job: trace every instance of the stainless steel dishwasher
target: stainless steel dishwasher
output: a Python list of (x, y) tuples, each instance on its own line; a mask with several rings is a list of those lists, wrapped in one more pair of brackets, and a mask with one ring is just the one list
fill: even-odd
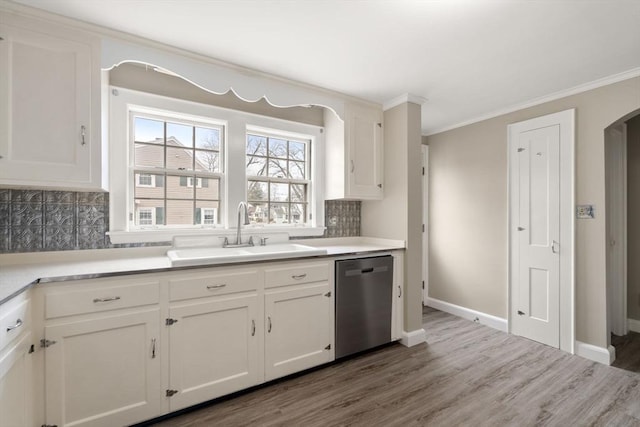
[(335, 334), (336, 343), (335, 351), (336, 359), (387, 343), (391, 341), (392, 291), (393, 281), (393, 259), (391, 255), (336, 261), (336, 311)]

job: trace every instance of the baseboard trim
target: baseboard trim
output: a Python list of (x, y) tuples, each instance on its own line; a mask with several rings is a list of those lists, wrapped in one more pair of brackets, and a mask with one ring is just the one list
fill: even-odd
[(407, 347), (412, 347), (426, 342), (426, 334), (425, 330), (421, 328), (421, 329), (416, 330), (409, 332), (403, 331), (401, 340), (400, 341), (401, 344)]
[(611, 365), (615, 359), (615, 348), (610, 345), (606, 348), (593, 345), (577, 341), (575, 343), (575, 354), (584, 358), (603, 364), (607, 365)]
[(636, 332), (636, 333), (640, 332), (640, 320), (639, 320), (628, 318), (627, 321), (627, 326), (629, 331)]
[(500, 318), (495, 316), (464, 307), (453, 304), (433, 298), (428, 298), (425, 305), (448, 313), (459, 317), (478, 322), (479, 323), (504, 332), (508, 332), (508, 323), (507, 319)]

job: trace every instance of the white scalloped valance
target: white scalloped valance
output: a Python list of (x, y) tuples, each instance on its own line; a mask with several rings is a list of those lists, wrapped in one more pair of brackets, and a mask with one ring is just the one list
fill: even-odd
[(328, 108), (334, 111), (344, 121), (344, 100), (310, 88), (268, 77), (242, 69), (197, 59), (160, 49), (108, 38), (102, 38), (102, 69), (107, 70), (126, 62), (136, 62), (158, 67), (176, 74), (203, 89), (216, 94), (223, 94), (231, 90), (240, 98), (246, 101), (253, 102), (265, 98), (268, 103), (276, 107), (285, 107), (314, 105)]

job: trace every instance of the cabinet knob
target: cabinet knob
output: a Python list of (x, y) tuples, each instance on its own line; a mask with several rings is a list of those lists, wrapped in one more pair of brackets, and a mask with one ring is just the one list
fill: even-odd
[(382, 184), (378, 184), (377, 187), (381, 189), (382, 189)]

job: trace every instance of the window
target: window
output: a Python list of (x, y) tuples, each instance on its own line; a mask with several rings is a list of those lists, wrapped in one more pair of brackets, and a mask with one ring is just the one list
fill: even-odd
[(252, 133), (247, 133), (246, 144), (247, 198), (249, 207), (250, 222), (258, 224), (303, 224), (307, 222), (309, 183), (309, 170), (308, 154), (310, 146), (310, 141), (289, 139), (281, 136), (271, 136), (267, 134)]
[(150, 225), (154, 224), (154, 220), (153, 209), (149, 208), (139, 208), (138, 211), (138, 223), (142, 225)]
[(285, 232), (292, 236), (317, 236), (323, 233), (324, 136), (320, 127), (225, 109), (199, 103), (164, 97), (117, 87), (117, 95), (110, 96), (110, 197), (109, 236), (112, 243), (167, 242), (174, 236), (200, 234), (205, 227), (207, 234), (228, 235), (236, 225), (237, 209), (240, 200), (250, 203), (250, 217), (255, 234)]
[[(191, 120), (180, 121), (160, 115), (151, 115), (133, 111), (131, 115), (132, 141), (134, 164), (132, 172), (135, 176), (134, 201), (138, 226), (154, 225), (183, 226), (204, 224), (216, 226), (217, 215), (212, 215), (206, 223), (198, 217), (203, 208), (210, 212), (220, 208), (220, 182), (223, 176), (221, 168), (222, 142), (224, 131), (223, 126)], [(152, 209), (156, 214), (155, 221), (151, 222), (142, 214), (141, 209)]]

